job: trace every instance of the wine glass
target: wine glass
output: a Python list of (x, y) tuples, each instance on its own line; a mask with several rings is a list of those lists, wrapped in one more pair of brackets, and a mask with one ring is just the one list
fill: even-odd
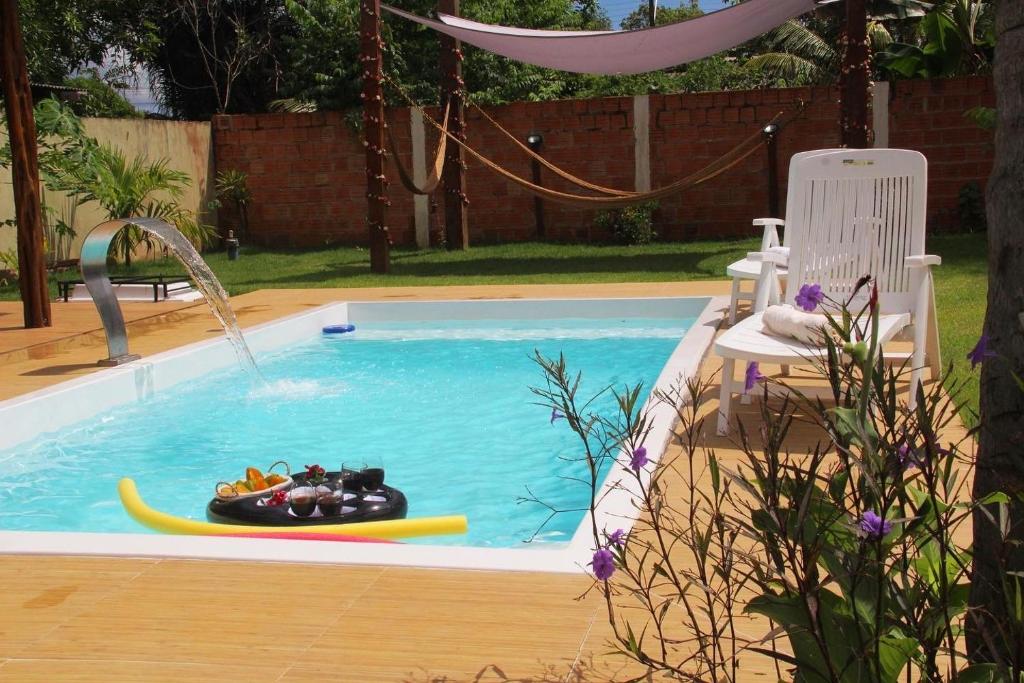
[(363, 464), (361, 472), (363, 481), (363, 486), (366, 490), (375, 492), (380, 491), (383, 485), (385, 477), (385, 472), (382, 458), (378, 456), (365, 456), (363, 459)]
[(315, 489), (311, 486), (304, 486), (292, 489), (289, 496), (290, 509), (295, 516), (302, 517), (309, 517), (315, 511), (317, 504), (317, 495)]
[(347, 462), (349, 463), (342, 463), (338, 481), (340, 489), (344, 491), (344, 498), (347, 500), (356, 496), (355, 492), (362, 491), (362, 487), (363, 478), (361, 474), (361, 463)]

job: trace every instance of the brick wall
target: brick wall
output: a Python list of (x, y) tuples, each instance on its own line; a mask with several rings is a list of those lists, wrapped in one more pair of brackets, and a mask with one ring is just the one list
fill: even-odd
[[(248, 172), (253, 199), (250, 210), (251, 241), (270, 246), (304, 247), (338, 243), (366, 243), (364, 150), (354, 130), (340, 112), (215, 117), (213, 124), (217, 168)], [(650, 96), (651, 179), (656, 188), (705, 167), (779, 113), (803, 112), (779, 134), (780, 196), (785, 198), (786, 159), (800, 151), (838, 145), (838, 97), (835, 89), (822, 87)], [(929, 224), (931, 229), (955, 229), (958, 192), (963, 185), (974, 180), (983, 186), (993, 159), (992, 136), (962, 117), (965, 110), (978, 105), (993, 106), (994, 94), (990, 78), (975, 77), (937, 81), (902, 81), (893, 84), (890, 97), (890, 146), (920, 149), (930, 161)], [(489, 112), (520, 141), (533, 131), (544, 135), (543, 155), (580, 178), (609, 187), (634, 189), (633, 98), (605, 98), (592, 100), (519, 103), (489, 108)], [(707, 183), (661, 202), (656, 218), (662, 238), (670, 240), (750, 235), (750, 219), (768, 213), (767, 154), (760, 150), (737, 167)], [(531, 239), (536, 236), (533, 197), (467, 157), (471, 241), (477, 244)], [(473, 110), (469, 110), (469, 144), (516, 174), (530, 178), (530, 160)], [(545, 202), (545, 221), (549, 240), (591, 241), (605, 239), (593, 226), (594, 211)], [(412, 197), (398, 182), (393, 171), (388, 224), (396, 245), (415, 244)], [(402, 160), (411, 167), (409, 110), (393, 109), (388, 114)], [(545, 170), (543, 177), (546, 186), (574, 193), (578, 190)], [(426, 158), (431, 161), (437, 135), (428, 122)], [(441, 210), (431, 210), (431, 239), (440, 232)], [(433, 207), (443, 196), (439, 189), (430, 200)]]
[(964, 117), (964, 112), (978, 106), (995, 107), (995, 94), (992, 80), (986, 76), (956, 79), (903, 81), (894, 83), (890, 106), (890, 146), (920, 150), (929, 160), (929, 228), (933, 230), (956, 230), (959, 225), (957, 206), (959, 192), (967, 183), (976, 182), (983, 190), (991, 169), (994, 156), (994, 141), (992, 133), (979, 128)]

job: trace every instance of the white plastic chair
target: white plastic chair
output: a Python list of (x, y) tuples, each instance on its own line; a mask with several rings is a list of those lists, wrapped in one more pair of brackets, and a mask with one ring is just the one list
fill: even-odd
[[(736, 322), (738, 303), (742, 301), (756, 301), (762, 266), (761, 262), (746, 258), (734, 262), (727, 267), (727, 274), (732, 280), (732, 285), (728, 324), (732, 325)], [(785, 227), (785, 220), (778, 218), (759, 218), (752, 221), (753, 227), (763, 227), (762, 241), (759, 252), (764, 252), (774, 249), (784, 254), (788, 253), (788, 249), (779, 237), (779, 229)], [(770, 282), (773, 287), (768, 299), (772, 303), (777, 303), (781, 295), (782, 288), (787, 278), (787, 270), (784, 262), (776, 267), (777, 277)], [(801, 152), (791, 158), (790, 172), (792, 173), (794, 162), (811, 156), (843, 150), (837, 149), (824, 149)], [(754, 285), (752, 291), (745, 291), (742, 286), (743, 281), (752, 281)], [(791, 193), (793, 184), (789, 181), (787, 193), (787, 208), (792, 198)]]
[[(770, 296), (768, 284), (776, 277), (775, 268), (782, 263), (788, 265), (787, 303), (794, 304), (796, 295), (803, 284), (819, 284), (825, 294), (835, 301), (845, 301), (862, 275), (871, 274), (878, 285), (880, 310), (879, 339), (884, 344), (913, 325), (909, 406), (913, 409), (925, 362), (930, 313), (933, 309), (931, 266), (939, 265), (942, 259), (924, 252), (927, 180), (927, 162), (922, 154), (907, 150), (877, 149), (828, 152), (792, 160), (786, 215), (786, 242), (789, 247), (788, 257), (775, 251), (753, 252), (747, 258), (763, 264), (754, 314), (722, 334), (715, 344), (716, 353), (723, 358), (718, 434), (728, 434), (731, 396), (744, 388), (734, 377), (736, 360), (794, 366), (812, 364), (825, 358), (827, 349), (765, 333), (760, 318)], [(938, 372), (937, 340), (930, 360), (934, 373)], [(858, 295), (866, 298), (869, 294), (864, 288)]]

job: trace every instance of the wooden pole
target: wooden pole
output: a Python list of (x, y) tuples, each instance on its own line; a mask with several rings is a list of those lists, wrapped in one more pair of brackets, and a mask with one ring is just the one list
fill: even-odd
[(4, 97), (12, 159), (11, 165), (17, 229), (17, 250), (19, 266), (19, 283), (23, 309), (24, 324), (26, 328), (49, 327), (52, 323), (44, 248), (35, 126), (32, 105), (32, 98), (17, 8), (17, 0), (0, 0), (0, 77), (3, 81)]
[[(444, 190), (446, 247), (450, 250), (463, 250), (469, 248), (469, 238), (464, 153), (461, 145), (450, 144), (447, 148), (442, 178)], [(462, 55), (460, 42), (443, 34), (440, 38), (440, 52), (439, 63), (441, 75), (440, 107), (449, 106), (449, 126), (452, 134), (465, 141), (465, 119), (463, 101), (465, 85), (462, 75)], [(438, 0), (438, 11), (452, 15), (459, 15), (459, 0)]]
[(868, 107), (870, 83), (870, 55), (867, 34), (867, 19), (866, 0), (846, 0), (846, 20), (844, 33), (842, 39), (845, 47), (840, 77), (841, 100), (840, 111), (841, 140), (843, 146), (853, 148), (868, 148), (869, 142)]
[(364, 107), (363, 118), (364, 141), (366, 161), (368, 210), (367, 219), (369, 234), (371, 269), (372, 273), (387, 274), (390, 270), (390, 237), (385, 223), (386, 208), (390, 203), (387, 197), (387, 182), (385, 172), (384, 114), (382, 42), (380, 20), (380, 0), (361, 0), (360, 11), (361, 56), (363, 83), (362, 95)]

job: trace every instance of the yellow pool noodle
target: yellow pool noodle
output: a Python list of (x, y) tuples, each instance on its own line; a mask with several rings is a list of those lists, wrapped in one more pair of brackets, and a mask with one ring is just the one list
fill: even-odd
[(167, 534), (200, 535), (259, 534), (287, 532), (304, 532), (387, 539), (395, 539), (439, 535), (464, 534), (468, 527), (465, 515), (444, 516), (329, 525), (311, 525), (307, 527), (285, 526), (270, 527), (266, 526), (220, 524), (178, 517), (151, 508), (142, 499), (132, 478), (122, 478), (118, 484), (118, 491), (125, 510), (135, 521), (148, 528)]

